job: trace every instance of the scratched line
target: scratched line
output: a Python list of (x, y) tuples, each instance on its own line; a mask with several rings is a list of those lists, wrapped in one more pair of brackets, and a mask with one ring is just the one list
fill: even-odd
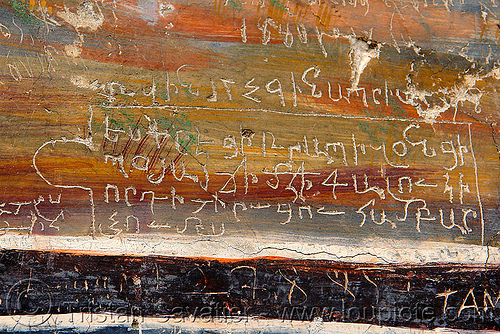
[[(112, 109), (121, 109), (125, 108), (136, 109), (170, 109), (174, 111), (179, 109), (186, 110), (190, 109), (195, 110), (223, 111), (232, 112), (255, 112), (270, 113), (282, 115), (309, 117), (321, 117), (347, 119), (355, 119), (375, 121), (386, 121), (409, 122), (414, 122), (428, 124), (432, 124), (421, 119), (409, 118), (379, 117), (372, 117), (352, 115), (334, 114), (324, 114), (302, 113), (294, 113), (262, 108), (224, 108), (200, 106), (174, 105), (149, 105), (145, 106), (137, 105), (119, 105), (115, 106), (109, 105), (98, 105), (91, 105), (91, 107), (107, 108)], [(431, 123), (445, 124), (462, 125), (470, 126), (473, 123), (462, 121), (435, 120)]]

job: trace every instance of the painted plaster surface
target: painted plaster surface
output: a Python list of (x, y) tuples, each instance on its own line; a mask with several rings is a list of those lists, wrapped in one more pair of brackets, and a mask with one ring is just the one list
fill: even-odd
[[(434, 328), (498, 329), (496, 267), (500, 264), (499, 165), (500, 12), (497, 1), (398, 1), (372, 0), (326, 1), (257, 1), (49, 0), (5, 0), (0, 2), (0, 245), (4, 260), (17, 251), (17, 277), (10, 262), (0, 263), (0, 277), (5, 283), (3, 300), (8, 300), (17, 279), (47, 280), (54, 273), (33, 265), (34, 273), (24, 268), (25, 258), (44, 263), (36, 254), (68, 254), (67, 262), (90, 269), (103, 258), (136, 259), (155, 271), (149, 259), (172, 259), (199, 261), (250, 261), (249, 268), (256, 268), (252, 261), (281, 261), (289, 274), (297, 269), (292, 261), (305, 261), (307, 268), (322, 267), (330, 276), (348, 266), (389, 266), (385, 272), (410, 267), (441, 271), (430, 279), (449, 281), (451, 285), (418, 287), (434, 294), (415, 297), (438, 316), (445, 298), (456, 298), (457, 317), (474, 312), (475, 320), (446, 321), (376, 321), (365, 315), (358, 319), (318, 317), (347, 323)], [(288, 296), (272, 307), (303, 305), (292, 297), (293, 290), (316, 296), (316, 306), (326, 307), (312, 285), (301, 286), (299, 277), (273, 275), (292, 286)], [(370, 280), (347, 281), (347, 275), (340, 285), (350, 303), (368, 297)], [(443, 265), (464, 266), (483, 278), (469, 285), (470, 276), (449, 276)], [(43, 313), (43, 308), (9, 308), (8, 303), (0, 304), (2, 316)], [(70, 284), (76, 269), (62, 265), (60, 287)], [(49, 286), (50, 296), (58, 295), (59, 307), (73, 298), (72, 291), (62, 298), (55, 286)], [(396, 292), (376, 299), (378, 307), (385, 303), (394, 309)], [(228, 307), (240, 307), (247, 297), (236, 295), (224, 301)], [(116, 267), (116, 274), (139, 279), (147, 274), (136, 268), (133, 275)], [(125, 295), (114, 298), (109, 312), (133, 297)], [(385, 273), (379, 287), (398, 290)], [(221, 281), (232, 279), (231, 268), (220, 269)], [(411, 273), (401, 275), (408, 293), (411, 289)], [(250, 304), (267, 303), (267, 298), (252, 296)], [(207, 286), (198, 293), (222, 293), (214, 287)], [(186, 305), (207, 306), (198, 300), (186, 298)], [(164, 316), (169, 312), (159, 309), (144, 316)], [(275, 322), (278, 313), (269, 313), (261, 318)], [(78, 314), (85, 310), (67, 309), (58, 314)], [(95, 302), (94, 295), (86, 290), (84, 300)], [(113, 274), (94, 273), (99, 281)], [(231, 285), (222, 285), (228, 294)]]

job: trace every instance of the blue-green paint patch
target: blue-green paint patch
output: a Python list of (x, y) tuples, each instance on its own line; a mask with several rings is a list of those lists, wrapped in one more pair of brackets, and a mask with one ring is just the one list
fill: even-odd
[(282, 11), (287, 11), (289, 7), (285, 6), (285, 3), (282, 3), (277, 0), (270, 0), (271, 4), (275, 7)]
[(38, 21), (31, 13), (30, 9), (28, 4), (21, 0), (10, 0), (10, 3), (12, 7), (15, 11), (20, 20), (25, 24)]
[(229, 0), (228, 3), (229, 6), (234, 9), (240, 11), (242, 11), (242, 5), (238, 2), (231, 0)]

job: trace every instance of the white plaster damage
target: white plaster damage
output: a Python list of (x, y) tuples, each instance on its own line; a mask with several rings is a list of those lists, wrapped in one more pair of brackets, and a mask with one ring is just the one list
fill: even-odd
[[(406, 90), (396, 92), (401, 102), (415, 107), (418, 114), (427, 123), (433, 123), (445, 112), (453, 108), (455, 111), (454, 121), (459, 107), (465, 102), (473, 103), (475, 113), (481, 113), (480, 103), (481, 99), (484, 94), (482, 90), (477, 87), (477, 83), (487, 78), (500, 79), (500, 65), (495, 66), (494, 68), (485, 74), (478, 73), (472, 74), (466, 72), (459, 75), (460, 81), (451, 87), (439, 88), (434, 91), (422, 90), (412, 81), (411, 75), (414, 71), (412, 63), (410, 72), (406, 78), (407, 84)], [(380, 49), (383, 43), (378, 43), (370, 39), (352, 36), (344, 36), (349, 38), (350, 44), (349, 56), (351, 69), (350, 90), (357, 90), (361, 75), (371, 60), (380, 57)], [(411, 39), (407, 44), (407, 48), (412, 48), (416, 54), (422, 56), (421, 49)], [(434, 98), (434, 102), (429, 102), (430, 98)], [(473, 61), (463, 55), (462, 56), (471, 61)]]
[[(412, 82), (411, 75), (413, 71), (413, 65), (410, 72), (406, 79), (407, 83), (407, 89), (401, 92), (397, 92), (400, 101), (406, 104), (411, 105), (416, 108), (418, 114), (426, 123), (434, 123), (440, 115), (452, 108), (455, 108), (455, 117), (459, 106), (466, 102), (474, 104), (474, 110), (477, 114), (481, 112), (480, 101), (483, 95), (483, 91), (477, 87), (477, 83), (487, 78), (491, 77), (495, 79), (500, 79), (500, 67), (496, 66), (490, 71), (485, 74), (478, 73), (472, 74), (466, 73), (461, 75), (460, 81), (451, 87), (440, 88), (433, 92), (418, 89), (415, 83)], [(440, 102), (432, 103), (427, 100), (431, 97), (437, 98)]]
[(91, 85), (88, 79), (85, 77), (81, 75), (72, 75), (70, 78), (70, 82), (77, 87), (87, 89), (92, 89)]
[(103, 25), (104, 21), (104, 16), (100, 8), (95, 4), (90, 1), (83, 1), (79, 6), (76, 13), (70, 12), (68, 8), (65, 8), (65, 11), (59, 12), (58, 11), (57, 16), (61, 18), (77, 30), (82, 29), (87, 29), (91, 31), (95, 31)]
[(378, 58), (380, 54), (380, 45), (374, 41), (350, 36), (349, 41), (350, 39), (350, 52), (349, 52), (351, 71), (351, 89), (357, 90), (360, 77), (370, 61), (374, 58)]
[(174, 5), (170, 3), (165, 3), (161, 2), (157, 5), (159, 5), (159, 12), (162, 17), (166, 17), (174, 13), (175, 9)]
[(71, 44), (65, 45), (64, 48), (64, 52), (66, 55), (67, 56), (73, 58), (79, 58), (82, 52), (82, 45), (81, 41), (77, 40)]

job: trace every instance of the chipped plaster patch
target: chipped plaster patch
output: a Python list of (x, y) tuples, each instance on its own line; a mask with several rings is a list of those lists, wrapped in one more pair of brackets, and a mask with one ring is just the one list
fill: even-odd
[(367, 66), (371, 59), (379, 57), (380, 53), (380, 45), (373, 41), (360, 38), (350, 37), (350, 51), (349, 53), (351, 69), (351, 89), (357, 89), (360, 78), (361, 75)]
[(439, 116), (450, 108), (449, 104), (445, 102), (444, 104), (440, 106), (438, 105), (434, 105), (426, 109), (422, 109), (420, 105), (416, 105), (418, 115), (423, 118), (424, 121), (428, 123), (434, 123)]
[(164, 17), (168, 16), (174, 12), (175, 10), (175, 6), (170, 3), (159, 3), (159, 12), (162, 17)]
[(492, 77), (497, 80), (499, 80), (500, 78), (500, 65), (496, 65), (488, 74), (486, 74), (484, 78)]
[(76, 29), (88, 29), (92, 31), (96, 31), (104, 22), (104, 16), (99, 7), (91, 2), (89, 1), (83, 1), (79, 6), (76, 13), (70, 12), (68, 8), (65, 8), (65, 11), (57, 13), (57, 16), (61, 18)]
[(88, 79), (81, 75), (72, 75), (70, 78), (70, 82), (74, 85), (80, 88), (92, 89), (90, 88), (92, 88), (90, 83)]
[(77, 58), (81, 55), (82, 49), (81, 45), (83, 44), (79, 41), (75, 41), (74, 43), (70, 44), (64, 46), (64, 52), (68, 57)]

